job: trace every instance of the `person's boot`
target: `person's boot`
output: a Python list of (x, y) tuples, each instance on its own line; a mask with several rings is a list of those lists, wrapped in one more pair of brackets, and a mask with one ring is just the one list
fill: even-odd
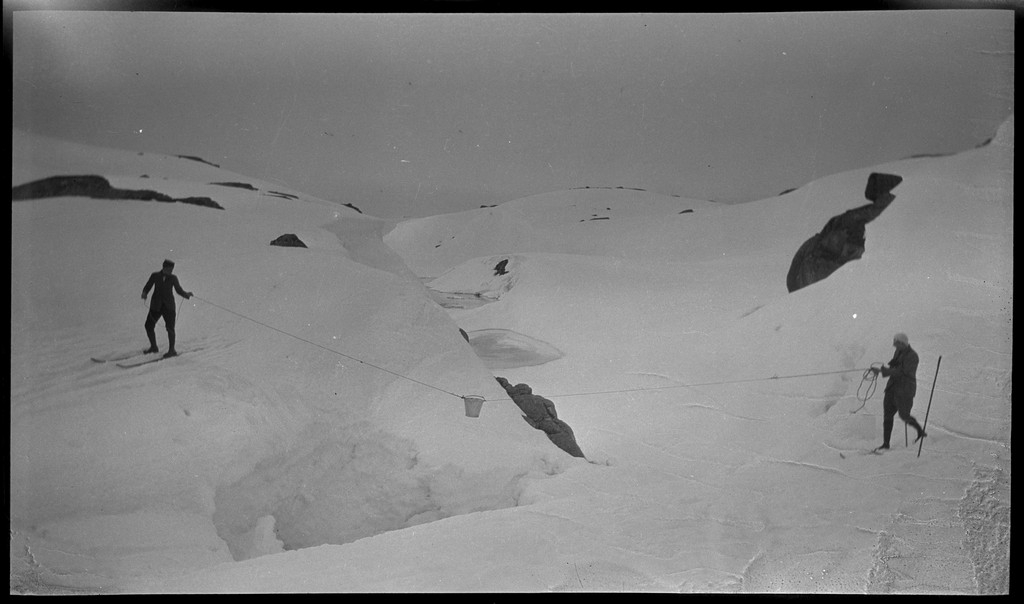
[(168, 329), (168, 340), (169, 344), (168, 351), (164, 356), (164, 358), (174, 357), (178, 354), (175, 349), (175, 331)]
[(880, 446), (875, 448), (874, 451), (888, 450), (891, 448), (890, 447), (889, 443), (884, 443)]
[(927, 436), (927, 435), (922, 427), (915, 418), (911, 417), (909, 422), (906, 422), (910, 425), (915, 428), (917, 432), (917, 436), (914, 442), (915, 443)]

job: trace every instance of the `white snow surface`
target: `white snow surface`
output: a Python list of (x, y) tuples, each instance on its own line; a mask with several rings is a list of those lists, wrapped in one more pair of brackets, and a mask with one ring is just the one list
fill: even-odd
[[(13, 185), (57, 174), (101, 174), (118, 187), (213, 197), (225, 210), (169, 203), (66, 197), (12, 203), (10, 589), (12, 593), (612, 591), (671, 592), (1008, 593), (1013, 271), (1013, 117), (989, 144), (951, 156), (911, 159), (828, 176), (777, 198), (730, 206), (621, 189), (585, 189), (538, 195), (489, 208), (394, 223), (193, 160), (80, 146), (14, 132)], [(863, 186), (872, 170), (901, 175), (894, 203), (867, 227), (865, 255), (816, 284), (789, 294), (784, 284), (793, 253), (834, 215), (864, 204)], [(913, 414), (929, 429), (921, 454), (904, 444), (898, 419), (889, 454), (863, 454), (881, 442), (882, 386), (863, 407), (857, 397), (864, 369), (892, 356), (891, 336), (905, 331), (921, 359)], [(92, 362), (89, 356), (146, 347), (141, 287), (166, 256), (195, 298), (181, 302), (177, 327), (180, 357), (130, 369)], [(554, 401), (588, 459), (571, 458), (525, 422), (493, 376), (498, 374)], [(535, 362), (499, 363), (483, 340), (516, 344)], [(466, 417), (461, 396), (486, 397), (480, 418)], [(283, 233), (297, 233), (309, 249), (268, 246)], [(475, 297), (477, 304), (439, 305), (451, 295)], [(458, 330), (492, 336), (467, 343)], [(258, 190), (228, 187), (211, 182), (246, 182)]]

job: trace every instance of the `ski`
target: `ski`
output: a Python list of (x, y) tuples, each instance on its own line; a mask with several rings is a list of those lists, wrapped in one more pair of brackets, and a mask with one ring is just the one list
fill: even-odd
[(95, 357), (91, 357), (92, 362), (103, 363), (126, 360), (138, 356), (146, 354), (144, 351), (136, 350), (135, 351), (127, 352), (112, 353), (108, 355), (99, 356)]
[(142, 360), (127, 362), (117, 362), (116, 365), (121, 368), (125, 369), (137, 367), (148, 364), (154, 363), (165, 359), (163, 356), (158, 356), (153, 358), (146, 358)]
[(169, 359), (176, 358), (194, 350), (189, 350), (185, 351), (180, 351), (173, 357), (166, 357), (162, 355), (152, 358), (148, 357), (140, 360), (133, 360), (129, 362), (120, 362), (116, 363), (119, 368), (127, 369), (137, 367)]
[(865, 456), (868, 455), (876, 455), (880, 456), (890, 451), (886, 449), (875, 448), (873, 449), (861, 449), (853, 450), (839, 451), (839, 456), (844, 459), (846, 459), (848, 454), (852, 454), (854, 453)]
[(838, 452), (841, 458), (845, 459), (849, 455), (853, 454), (864, 455), (882, 455), (893, 450), (891, 449), (884, 449), (880, 447), (866, 448), (847, 449), (835, 447), (828, 445), (824, 445)]

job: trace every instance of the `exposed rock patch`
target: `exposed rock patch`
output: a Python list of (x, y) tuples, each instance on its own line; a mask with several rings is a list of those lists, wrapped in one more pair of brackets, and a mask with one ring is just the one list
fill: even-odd
[(297, 247), (306, 248), (308, 247), (296, 234), (283, 234), (271, 242), (270, 245), (274, 246), (289, 247)]
[(504, 377), (496, 377), (497, 382), (501, 385), (524, 414), (524, 420), (533, 427), (544, 432), (553, 443), (564, 451), (575, 457), (586, 458), (577, 444), (571, 427), (562, 420), (558, 419), (554, 403), (548, 399), (532, 393), (532, 389), (526, 384), (511, 385)]
[(935, 158), (953, 156), (956, 152), (948, 152), (946, 153), (923, 153), (911, 155), (904, 159)]
[(264, 194), (269, 196), (295, 200), (299, 198), (294, 195), (276, 191), (271, 190)]
[(210, 185), (215, 185), (229, 187), (239, 188), (252, 191), (258, 191), (258, 189), (252, 185), (248, 183), (238, 182), (211, 182)]
[(890, 191), (902, 182), (902, 177), (898, 175), (879, 173), (873, 173), (869, 175), (865, 191), (865, 197), (874, 203), (883, 203), (887, 206), (894, 198)]
[(597, 190), (601, 189), (608, 190), (631, 190), (636, 191), (647, 192), (647, 189), (633, 187), (617, 186), (584, 186), (580, 187), (574, 187), (569, 190), (593, 189)]
[(862, 256), (865, 248), (865, 225), (879, 215), (896, 198), (890, 191), (902, 182), (902, 176), (872, 172), (868, 179), (864, 196), (873, 203), (847, 211), (829, 220), (822, 231), (808, 239), (796, 252), (787, 277), (787, 289), (792, 292), (825, 278), (847, 262), (858, 259)]
[(93, 175), (82, 175), (78, 176), (55, 176), (12, 187), (12, 201), (18, 201), (67, 196), (78, 196), (99, 199), (118, 199), (183, 203), (219, 209), (225, 209), (208, 197), (173, 198), (165, 194), (150, 190), (134, 190), (114, 188), (105, 177)]
[(221, 166), (205, 160), (199, 157), (195, 156), (181, 155), (177, 155), (176, 157), (202, 163), (218, 168), (222, 167)]

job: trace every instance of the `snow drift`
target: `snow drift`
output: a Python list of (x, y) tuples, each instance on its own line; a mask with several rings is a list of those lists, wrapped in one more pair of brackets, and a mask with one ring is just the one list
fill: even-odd
[[(34, 140), (15, 145), (15, 184), (60, 173), (101, 173), (119, 188), (134, 188), (143, 168), (169, 196), (209, 195), (226, 210), (127, 201), (59, 199), (14, 203), (12, 277), (12, 587), (36, 591), (77, 587), (92, 591), (714, 591), (1007, 593), (1009, 578), (1010, 377), (1012, 365), (1012, 116), (989, 145), (951, 156), (911, 159), (829, 176), (775, 198), (734, 206), (620, 190), (576, 190), (531, 197), (491, 207), (392, 224), (285, 189), (294, 199), (263, 195), (272, 185), (178, 158), (132, 156)], [(938, 357), (942, 356), (922, 457), (900, 446), (884, 456), (862, 455), (881, 439), (881, 393), (858, 410), (857, 390), (867, 365), (888, 360), (895, 331), (905, 331), (921, 357), (914, 414), (922, 421)], [(889, 208), (866, 226), (864, 255), (816, 283), (788, 294), (785, 276), (797, 247), (832, 217), (862, 204), (865, 181), (873, 170), (903, 177)], [(87, 361), (93, 352), (143, 345), (140, 286), (165, 256), (175, 259), (182, 284), (203, 300), (184, 302), (178, 321), (183, 357), (128, 372)], [(570, 458), (524, 422), (458, 328), (558, 352), (500, 372), (551, 399), (593, 464)], [(487, 397), (480, 419), (466, 418), (455, 394)], [(281, 232), (296, 233), (309, 249), (268, 246)], [(253, 190), (202, 184), (223, 180), (252, 182)], [(477, 304), (437, 304), (455, 294), (476, 298)]]
[[(554, 472), (572, 460), (522, 421), (514, 404), (491, 404), (480, 419), (465, 418), (461, 394), (504, 395), (452, 322), (374, 233), (383, 222), (296, 193), (296, 201), (267, 196), (268, 185), (248, 178), (258, 191), (208, 186), (191, 180), (153, 178), (157, 167), (187, 160), (156, 156), (146, 185), (172, 193), (204, 191), (226, 210), (137, 201), (61, 198), (14, 202), (12, 209), (12, 455), (11, 494), (12, 554), (43, 582), (102, 589), (115, 576), (171, 571), (288, 549), (343, 542), (458, 514), (515, 505), (525, 476)], [(164, 257), (176, 259), (179, 278), (197, 297), (181, 304), (177, 327), (180, 358), (128, 370), (88, 360), (99, 353), (144, 348), (142, 286)], [(267, 244), (284, 230), (299, 234), (310, 248), (281, 248)], [(192, 162), (179, 177), (212, 179), (214, 168)], [(42, 141), (27, 141), (21, 148), (52, 158), (62, 151)], [(130, 188), (139, 176), (108, 174), (110, 181)], [(126, 159), (116, 151), (94, 153), (111, 165)], [(15, 158), (15, 173), (36, 167), (25, 156)], [(162, 324), (156, 327), (161, 348), (167, 346)], [(217, 171), (216, 179), (244, 178)], [(168, 549), (174, 552), (172, 562), (160, 562)], [(164, 544), (155, 535), (174, 535)]]

